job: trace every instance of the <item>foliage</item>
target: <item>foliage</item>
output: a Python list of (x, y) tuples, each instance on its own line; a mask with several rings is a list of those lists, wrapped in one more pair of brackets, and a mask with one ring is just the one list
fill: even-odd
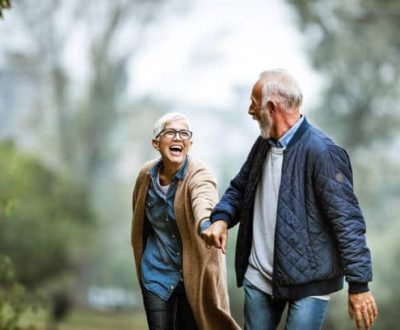
[(18, 152), (12, 144), (2, 142), (0, 146), (0, 161), (2, 168), (0, 175), (0, 198), (2, 202), (0, 210), (0, 251), (12, 260), (18, 280), (29, 288), (34, 288), (68, 271), (74, 271), (75, 260), (79, 258), (79, 252), (75, 247), (92, 221), (92, 215), (88, 208), (86, 192), (78, 184), (70, 182), (59, 176), (32, 157)]
[(7, 9), (11, 8), (11, 0), (0, 0), (0, 18), (2, 18), (2, 9)]
[(307, 37), (307, 46), (314, 67), (323, 74), (327, 81), (326, 88), (323, 92), (317, 115), (321, 125), (338, 139), (342, 144), (351, 149), (363, 146), (369, 146), (371, 142), (382, 141), (393, 138), (400, 123), (400, 115), (394, 110), (400, 95), (400, 83), (398, 78), (400, 71), (400, 35), (398, 31), (398, 25), (400, 21), (400, 2), (396, 0), (363, 0), (340, 1), (320, 0), (316, 1), (296, 0), (288, 0), (297, 11), (300, 25)]
[[(17, 117), (27, 125), (15, 128), (14, 136), (19, 140), (22, 130), (30, 139), (30, 146), (39, 149), (40, 157), (51, 158), (59, 170), (82, 180), (88, 191), (91, 208), (95, 211), (99, 230), (93, 236), (93, 248), (89, 253), (90, 263), (82, 261), (79, 281), (84, 286), (93, 281), (112, 284), (132, 283), (133, 274), (119, 270), (125, 267), (132, 273), (132, 251), (126, 246), (126, 234), (129, 230), (130, 207), (127, 201), (131, 191), (125, 191), (126, 179), (121, 183), (120, 166), (126, 166), (128, 157), (138, 163), (143, 163), (142, 143), (137, 137), (147, 125), (142, 125), (143, 120), (152, 121), (155, 117), (153, 105), (141, 101), (139, 106), (132, 98), (132, 90), (127, 88), (135, 65), (135, 58), (145, 47), (148, 35), (155, 22), (169, 13), (177, 14), (187, 3), (182, 0), (91, 0), (87, 1), (19, 0), (12, 10), (19, 23), (11, 22), (8, 37), (1, 40), (5, 55), (4, 67), (15, 80), (11, 88), (15, 91), (6, 95), (12, 100), (29, 99), (26, 111), (19, 108), (7, 109), (10, 118)], [(13, 51), (16, 39), (29, 41), (19, 50)], [(16, 86), (28, 83), (31, 94)]]
[(10, 258), (0, 254), (0, 329), (7, 330), (32, 330), (36, 328), (32, 326), (23, 327), (19, 325), (22, 314), (33, 306), (37, 306), (37, 302), (33, 302), (31, 294), (27, 293), (24, 287), (17, 281), (14, 268), (10, 259)]

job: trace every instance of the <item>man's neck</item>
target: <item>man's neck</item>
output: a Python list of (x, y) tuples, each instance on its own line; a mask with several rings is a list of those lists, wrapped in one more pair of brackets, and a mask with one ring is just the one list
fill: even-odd
[(296, 112), (297, 113), (290, 114), (286, 113), (285, 115), (281, 115), (272, 126), (270, 132), (270, 137), (276, 140), (277, 141), (292, 127), (293, 127), (300, 118), (301, 117), (300, 113)]

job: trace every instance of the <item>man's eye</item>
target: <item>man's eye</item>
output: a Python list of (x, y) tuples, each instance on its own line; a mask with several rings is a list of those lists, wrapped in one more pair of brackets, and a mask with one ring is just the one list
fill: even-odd
[(181, 131), (180, 133), (181, 137), (186, 138), (190, 137), (189, 136), (189, 132), (185, 131)]
[(170, 135), (170, 136), (175, 134), (175, 131), (173, 130), (166, 130), (165, 133), (165, 135)]

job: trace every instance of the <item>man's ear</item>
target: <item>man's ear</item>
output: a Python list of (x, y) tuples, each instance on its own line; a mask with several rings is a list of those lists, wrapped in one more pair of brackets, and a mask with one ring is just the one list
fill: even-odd
[(157, 139), (152, 139), (152, 144), (155, 149), (157, 150), (161, 149), (159, 147), (159, 140)]
[(266, 108), (269, 113), (272, 114), (277, 111), (277, 106), (274, 101), (269, 100), (268, 102), (267, 100)]

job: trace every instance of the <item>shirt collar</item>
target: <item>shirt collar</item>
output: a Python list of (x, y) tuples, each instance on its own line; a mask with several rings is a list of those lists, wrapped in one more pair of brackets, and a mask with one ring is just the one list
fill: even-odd
[(275, 139), (269, 138), (268, 142), (272, 147), (287, 149), (286, 148), (295, 134), (298, 129), (304, 120), (305, 118), (302, 114), (301, 116), (297, 122), (277, 141)]
[[(188, 156), (186, 156), (184, 161), (183, 164), (179, 170), (175, 175), (173, 179), (174, 182), (175, 178), (177, 180), (182, 180), (184, 177), (186, 173), (188, 164)], [(162, 165), (162, 159), (160, 159), (154, 166), (149, 169), (148, 173), (151, 177), (156, 179), (157, 178), (157, 174), (159, 171)]]

